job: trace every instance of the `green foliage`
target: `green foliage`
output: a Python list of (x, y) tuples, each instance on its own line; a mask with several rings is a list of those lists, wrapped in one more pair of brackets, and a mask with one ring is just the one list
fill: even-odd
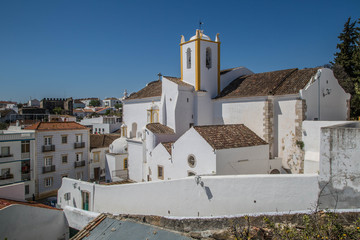
[(113, 106), (118, 110), (122, 107), (122, 104), (121, 103), (117, 103)]
[(55, 107), (53, 110), (54, 113), (57, 114), (61, 114), (62, 110), (62, 108), (60, 107)]
[(8, 124), (0, 122), (0, 130), (6, 130), (8, 128)]
[(342, 32), (339, 36), (340, 43), (336, 45), (339, 52), (334, 54), (335, 58), (332, 66), (334, 73), (335, 77), (339, 80), (339, 84), (343, 87), (345, 91), (351, 94), (351, 110), (350, 114), (352, 118), (357, 118), (360, 114), (360, 47), (360, 27), (356, 26), (357, 23), (360, 24), (360, 19), (357, 21), (351, 21), (351, 18), (349, 18), (344, 25), (344, 28)]
[(296, 144), (302, 151), (304, 147), (304, 142), (300, 140), (298, 140), (297, 139)]
[(110, 108), (109, 110), (108, 108), (105, 113), (105, 115), (109, 115), (111, 112)]
[(101, 105), (100, 101), (96, 99), (94, 99), (90, 101), (89, 104), (90, 106), (97, 107)]

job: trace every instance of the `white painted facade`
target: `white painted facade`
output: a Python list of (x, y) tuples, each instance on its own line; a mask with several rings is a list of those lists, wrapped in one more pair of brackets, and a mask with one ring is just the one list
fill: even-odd
[[(35, 136), (36, 141), (35, 145), (36, 157), (35, 155), (36, 163), (36, 196), (41, 198), (43, 196), (54, 193), (58, 189), (60, 188), (63, 177), (68, 177), (76, 179), (88, 180), (89, 144), (89, 130), (85, 129), (62, 130), (36, 131)], [(45, 138), (51, 138), (51, 144), (46, 146)], [(67, 140), (66, 143), (62, 143), (62, 137), (66, 136)], [(52, 151), (50, 146), (54, 146), (54, 150)], [(43, 151), (44, 147), (50, 150)], [(82, 136), (77, 141), (77, 136)], [(45, 159), (52, 159), (49, 161)]]
[(5, 186), (5, 185), (23, 182), (24, 186), (23, 191), (24, 189), (25, 198), (30, 199), (35, 192), (35, 179), (37, 172), (36, 173), (35, 152), (35, 132), (31, 130), (5, 130), (0, 132), (0, 186)]
[(92, 133), (95, 134), (109, 134), (119, 130), (121, 125), (120, 118), (115, 116), (99, 116), (101, 117), (90, 118), (86, 118), (82, 119), (79, 123), (82, 125), (87, 126), (92, 128)]

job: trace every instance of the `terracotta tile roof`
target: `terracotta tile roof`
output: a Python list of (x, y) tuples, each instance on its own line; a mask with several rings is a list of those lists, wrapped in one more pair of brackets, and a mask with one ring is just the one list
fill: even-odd
[(126, 100), (137, 99), (148, 98), (153, 97), (157, 97), (161, 96), (162, 90), (162, 83), (160, 80), (156, 80), (158, 81), (155, 81), (148, 83), (146, 87), (142, 89), (137, 92), (130, 95)]
[(106, 215), (103, 213), (102, 213), (89, 223), (86, 227), (79, 231), (76, 235), (71, 238), (73, 240), (80, 240), (88, 236), (92, 230), (98, 226), (105, 218), (106, 220)]
[(27, 130), (49, 131), (58, 130), (79, 130), (88, 129), (88, 128), (78, 123), (74, 122), (39, 122), (25, 128)]
[(103, 100), (120, 100), (114, 97), (110, 97)]
[(164, 76), (165, 78), (181, 86), (184, 86), (193, 87), (192, 85), (185, 82), (181, 80), (181, 78), (172, 77), (168, 76)]
[(53, 210), (57, 210), (62, 211), (62, 209), (58, 209), (44, 204), (36, 203), (38, 202), (28, 201), (23, 201), (25, 202), (19, 201), (11, 200), (0, 198), (0, 209), (4, 208), (11, 205), (17, 204), (21, 205), (25, 205), (35, 207), (45, 208)]
[(110, 107), (103, 107), (105, 108), (101, 108), (95, 111), (98, 112), (96, 113), (101, 112), (108, 109), (113, 109)]
[(254, 74), (242, 76), (238, 78), (231, 82), (228, 86), (224, 88), (221, 92), (216, 98), (233, 98), (240, 97), (259, 96), (278, 95), (295, 94), (299, 92), (299, 90), (304, 88), (311, 78), (316, 72), (318, 68), (305, 69), (301, 70), (295, 69), (289, 69), (277, 71)]
[(8, 115), (9, 114), (18, 114), (12, 109), (3, 109), (5, 110), (0, 110), (0, 117), (4, 117)]
[(194, 129), (215, 149), (225, 149), (234, 148), (247, 147), (268, 144), (243, 124), (233, 124), (231, 125), (217, 125), (199, 126), (195, 126)]
[(104, 134), (100, 135), (96, 134), (91, 134), (90, 137), (90, 149), (98, 148), (102, 148), (109, 147), (110, 144), (116, 139), (120, 137), (118, 134)]
[(163, 142), (161, 143), (169, 153), (171, 156), (172, 150), (172, 144), (175, 142)]
[(147, 129), (156, 134), (175, 134), (174, 130), (171, 128), (160, 123), (149, 123), (151, 124), (147, 124), (146, 127)]
[(0, 101), (0, 104), (17, 104), (17, 102), (7, 101)]

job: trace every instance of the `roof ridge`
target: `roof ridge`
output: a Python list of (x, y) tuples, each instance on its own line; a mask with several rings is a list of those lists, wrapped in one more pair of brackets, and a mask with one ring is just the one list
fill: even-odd
[(288, 77), (289, 77), (295, 72), (299, 70), (298, 68), (294, 68), (290, 73), (286, 74), (286, 76), (284, 76), (284, 78), (280, 80), (280, 82), (271, 90), (270, 90), (269, 94), (274, 95), (276, 90), (280, 88), (281, 86), (285, 81)]

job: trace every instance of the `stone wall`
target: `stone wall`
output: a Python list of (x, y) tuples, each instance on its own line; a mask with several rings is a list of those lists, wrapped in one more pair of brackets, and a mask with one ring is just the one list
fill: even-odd
[(267, 99), (265, 102), (263, 114), (264, 122), (263, 120), (264, 131), (264, 135), (263, 137), (265, 141), (269, 143), (269, 157), (271, 160), (274, 156), (273, 152), (274, 138), (273, 134), (274, 120), (274, 104), (272, 99)]

